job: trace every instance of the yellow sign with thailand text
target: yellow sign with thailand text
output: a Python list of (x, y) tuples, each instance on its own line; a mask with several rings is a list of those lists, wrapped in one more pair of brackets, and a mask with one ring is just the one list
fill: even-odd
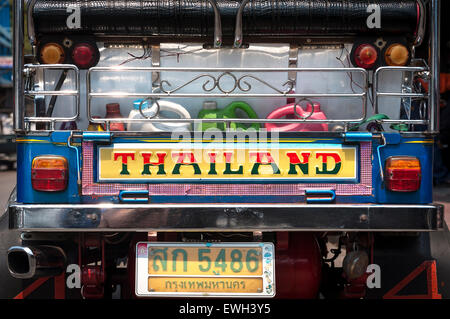
[(147, 144), (118, 144), (106, 147), (98, 147), (98, 181), (107, 181), (175, 182), (184, 180), (192, 182), (213, 181), (223, 182), (232, 181), (244, 181), (267, 180), (271, 181), (322, 180), (348, 181), (357, 179), (358, 165), (357, 146), (344, 146), (339, 144), (275, 145), (266, 144), (264, 148), (247, 145), (240, 147), (234, 144), (213, 145), (209, 144), (175, 144), (149, 143)]

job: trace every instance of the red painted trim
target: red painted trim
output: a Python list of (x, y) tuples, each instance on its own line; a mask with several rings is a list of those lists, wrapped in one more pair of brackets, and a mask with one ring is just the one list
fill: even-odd
[(43, 277), (36, 280), (22, 291), (12, 299), (24, 299), (34, 291), (38, 288), (50, 278), (52, 277)]
[(276, 249), (278, 251), (284, 251), (288, 249), (289, 247), (289, 232), (277, 232), (276, 234), (277, 238)]
[(54, 299), (65, 299), (65, 287), (66, 289), (65, 282), (65, 275), (63, 272), (61, 275), (57, 276), (54, 277)]
[(442, 295), (439, 294), (438, 289), (437, 273), (436, 266), (436, 261), (432, 261), (430, 266), (427, 269), (428, 292), (431, 293), (431, 299), (442, 299)]

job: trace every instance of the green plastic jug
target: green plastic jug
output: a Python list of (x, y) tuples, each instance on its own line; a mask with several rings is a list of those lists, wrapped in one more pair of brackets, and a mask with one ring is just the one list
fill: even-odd
[[(217, 102), (210, 102), (208, 101), (203, 103), (203, 108), (198, 115), (198, 119), (211, 119), (234, 118), (239, 118), (236, 114), (236, 110), (239, 109), (246, 113), (250, 119), (257, 119), (258, 117), (255, 111), (251, 107), (250, 105), (244, 102), (240, 101), (233, 102), (223, 109), (217, 109)], [(220, 122), (207, 122), (199, 125), (199, 130), (204, 131), (208, 129), (216, 129), (224, 131), (226, 130), (226, 123)], [(258, 131), (261, 127), (259, 123), (246, 124), (240, 123), (236, 123), (232, 122), (230, 125), (230, 130), (234, 130), (238, 129), (246, 130), (251, 127)]]

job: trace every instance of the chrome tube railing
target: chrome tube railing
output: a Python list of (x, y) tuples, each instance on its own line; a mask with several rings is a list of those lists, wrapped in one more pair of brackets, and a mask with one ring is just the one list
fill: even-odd
[[(321, 120), (305, 118), (283, 119), (258, 119), (236, 118), (212, 119), (170, 119), (171, 122), (197, 123), (201, 122), (242, 123), (276, 123), (280, 124), (304, 122), (305, 123), (352, 124), (364, 121), (367, 117), (367, 110), (369, 86), (369, 72), (361, 68), (184, 68), (162, 67), (95, 67), (88, 70), (86, 76), (86, 109), (89, 122), (105, 124), (108, 128), (110, 123), (118, 122), (127, 123), (136, 122), (140, 123), (147, 122), (163, 123), (168, 119), (158, 118), (151, 119), (145, 118), (132, 119), (124, 118), (113, 119), (109, 118), (93, 118), (91, 112), (93, 99), (110, 97), (119, 98), (125, 98), (129, 97), (153, 100), (161, 98), (292, 98), (309, 101), (310, 98), (357, 98), (362, 100), (361, 118), (331, 119)], [(286, 89), (279, 88), (258, 77), (258, 73), (267, 73), (284, 72), (309, 73), (322, 72), (343, 72), (361, 74), (361, 92), (355, 93), (292, 93), (292, 84), (288, 81), (281, 85)], [(155, 71), (162, 72), (173, 72), (194, 73), (193, 77), (187, 77), (187, 81), (175, 88), (166, 80), (161, 81), (158, 92), (128, 92), (122, 91), (96, 92), (93, 88), (93, 74), (98, 73), (104, 74), (110, 72), (146, 72), (150, 74)], [(51, 91), (47, 90), (25, 91), (26, 96), (74, 96), (76, 100), (76, 114), (71, 117), (24, 117), (25, 123), (40, 122), (56, 122), (77, 120), (80, 113), (80, 73), (77, 67), (73, 65), (26, 65), (26, 69), (68, 69), (74, 72), (76, 86), (74, 90)], [(401, 92), (384, 92), (380, 90), (380, 77), (382, 73), (390, 71), (420, 73), (430, 72), (427, 65), (409, 67), (380, 67), (373, 74), (372, 80), (375, 114), (378, 114), (379, 99), (385, 97), (411, 98), (429, 100), (432, 94)], [(384, 119), (376, 120), (380, 123), (393, 124), (397, 123), (410, 124), (431, 124), (429, 117), (428, 119)], [(250, 79), (271, 89), (275, 93), (253, 93)], [(201, 92), (187, 93), (181, 90), (197, 81), (200, 83)], [(225, 89), (221, 81), (226, 77), (234, 83), (231, 88)]]
[[(86, 87), (87, 105), (87, 113), (89, 121), (96, 123), (121, 122), (127, 123), (134, 122), (164, 122), (168, 119), (125, 119), (91, 118), (92, 99), (109, 97), (122, 98), (128, 97), (152, 99), (163, 98), (275, 98), (299, 98), (305, 100), (312, 98), (358, 98), (362, 100), (362, 117), (353, 119), (329, 119), (325, 120), (299, 119), (244, 119), (240, 118), (210, 119), (170, 119), (170, 122), (216, 122), (228, 123), (232, 122), (245, 123), (296, 123), (300, 122), (311, 123), (344, 123), (348, 122), (355, 123), (362, 121), (367, 117), (368, 72), (361, 68), (184, 68), (162, 67), (158, 68), (144, 67), (95, 67), (88, 70)], [(275, 87), (264, 80), (260, 79), (255, 75), (262, 72), (267, 73), (281, 72), (285, 73), (292, 72), (335, 72), (358, 73), (362, 75), (362, 84), (363, 88), (361, 93), (292, 93), (292, 84), (288, 81), (281, 86), (290, 85), (287, 89), (283, 90)], [(95, 92), (92, 88), (92, 79), (93, 73), (106, 72), (174, 72), (195, 73), (195, 75), (183, 84), (171, 90), (167, 89), (172, 86), (168, 81), (162, 80), (159, 88), (161, 92)], [(201, 87), (203, 91), (202, 93), (179, 93), (180, 90), (202, 78), (206, 80)], [(276, 93), (249, 93), (253, 87), (248, 83), (249, 78), (272, 89)], [(235, 81), (232, 88), (227, 90), (221, 86), (221, 80), (226, 76)]]
[[(373, 86), (374, 108), (374, 113), (377, 114), (379, 113), (379, 99), (383, 97), (415, 98), (416, 99), (430, 99), (430, 94), (420, 93), (396, 92), (384, 92), (380, 90), (380, 78), (383, 73), (391, 71), (404, 72), (410, 72), (414, 73), (423, 72), (428, 72), (429, 70), (428, 66), (424, 65), (419, 67), (403, 67), (391, 66), (379, 67), (373, 74), (373, 81), (372, 79)], [(431, 120), (421, 120), (401, 119), (397, 120), (385, 119), (381, 119), (377, 121), (381, 123), (398, 124), (402, 123), (405, 124), (429, 124)]]
[(28, 116), (24, 116), (24, 123), (41, 122), (47, 122), (51, 123), (67, 121), (74, 121), (78, 119), (80, 114), (80, 73), (78, 68), (74, 65), (65, 64), (43, 65), (27, 64), (24, 69), (28, 71), (27, 73), (34, 73), (32, 72), (39, 69), (48, 70), (67, 70), (71, 71), (74, 75), (75, 90), (60, 90), (56, 91), (48, 90), (25, 90), (23, 95), (28, 96), (73, 96), (75, 99), (75, 112), (76, 112), (73, 116), (65, 117), (46, 117)]

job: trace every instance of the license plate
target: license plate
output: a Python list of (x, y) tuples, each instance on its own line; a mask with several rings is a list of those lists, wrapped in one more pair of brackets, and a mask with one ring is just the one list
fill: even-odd
[(136, 247), (136, 296), (153, 296), (178, 297), (182, 296), (201, 297), (205, 296), (218, 297), (275, 297), (275, 276), (274, 247), (272, 243), (197, 243), (193, 244), (177, 243), (161, 243), (139, 242)]

